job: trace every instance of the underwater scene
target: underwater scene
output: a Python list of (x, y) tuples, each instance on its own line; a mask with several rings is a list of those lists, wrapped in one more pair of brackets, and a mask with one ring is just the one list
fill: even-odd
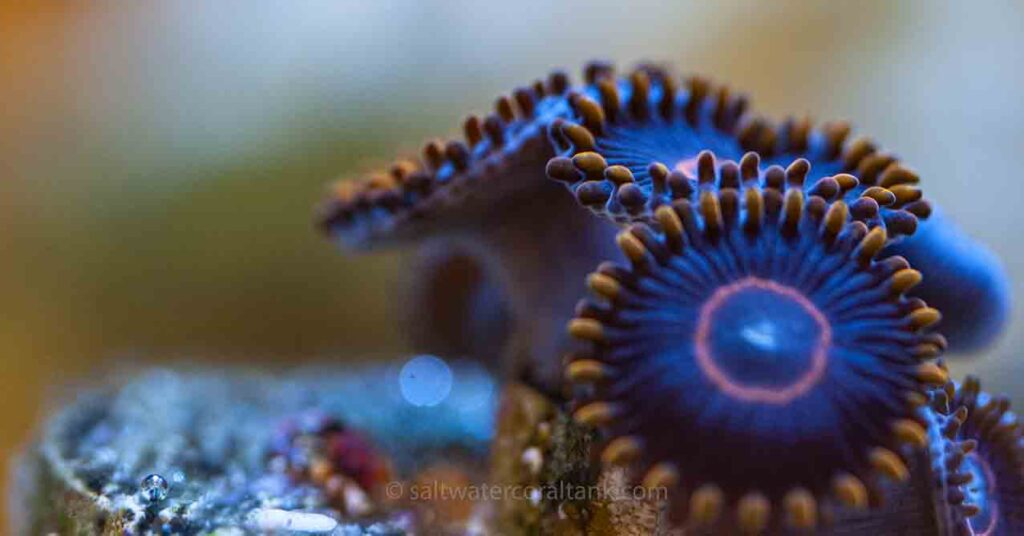
[(1024, 368), (1017, 351), (1024, 339), (1017, 300), (1024, 278), (1016, 156), (1024, 140), (1024, 108), (1019, 101), (1022, 7), (1014, 4), (860, 3), (540, 3), (510, 6), (454, 2), (158, 3), (1, 7), (5, 119), (0, 123), (2, 280), (5, 408), (0, 414), (1, 533), (19, 535), (490, 535), (1024, 535)]

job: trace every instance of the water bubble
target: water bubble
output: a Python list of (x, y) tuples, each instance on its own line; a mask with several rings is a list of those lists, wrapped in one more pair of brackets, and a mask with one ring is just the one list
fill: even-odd
[(158, 474), (150, 474), (143, 479), (140, 486), (140, 492), (144, 499), (151, 503), (163, 501), (168, 497), (169, 485), (165, 478)]
[(429, 355), (421, 355), (413, 358), (404, 364), (399, 374), (399, 385), (403, 398), (410, 404), (420, 407), (429, 407), (438, 405), (446, 399), (451, 391), (453, 378), (452, 371), (445, 361), (437, 357)]

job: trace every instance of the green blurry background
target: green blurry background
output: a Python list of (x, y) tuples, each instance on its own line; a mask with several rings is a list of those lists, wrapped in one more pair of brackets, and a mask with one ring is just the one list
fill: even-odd
[[(518, 0), (501, 4), (478, 2), (144, 2), (44, 3), (0, 8), (0, 453), (5, 459), (28, 439), (43, 414), (84, 382), (154, 363), (232, 362), (273, 366), (394, 355), (404, 351), (391, 315), (402, 258), (396, 254), (346, 259), (311, 229), (311, 210), (328, 180), (377, 166), (433, 136), (454, 134), (464, 114), (487, 110), (496, 95), (562, 66), (576, 72), (585, 59), (602, 56), (626, 65), (641, 59), (668, 60), (684, 71), (705, 73), (753, 95), (757, 109), (775, 117), (788, 113), (854, 120), (857, 129), (897, 152), (926, 178), (927, 193), (1005, 260), (1019, 296), (1024, 275), (1019, 158), (1024, 147), (1024, 33), (1024, 5), (1019, 2), (619, 2)], [(1024, 339), (1018, 312), (1007, 336), (986, 354), (956, 366), (981, 373), (990, 387), (1024, 398), (1018, 383), (1023, 366), (1016, 350)]]

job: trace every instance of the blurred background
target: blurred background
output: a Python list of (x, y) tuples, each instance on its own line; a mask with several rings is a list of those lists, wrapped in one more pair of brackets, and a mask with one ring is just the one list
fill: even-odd
[[(1017, 297), (1024, 294), (1024, 248), (1020, 236), (1024, 187), (1016, 160), (1024, 148), (1024, 32), (1024, 4), (1017, 2), (703, 2), (519, 1), (506, 3), (401, 1), (42, 3), (0, 7), (0, 454), (5, 460), (30, 438), (42, 416), (79, 383), (155, 363), (256, 363), (271, 366), (400, 355), (404, 349), (391, 319), (401, 253), (354, 258), (342, 256), (311, 227), (311, 210), (327, 181), (377, 166), (433, 137), (455, 134), (465, 113), (487, 111), (496, 96), (562, 66), (575, 74), (586, 59), (609, 58), (624, 66), (645, 59), (671, 62), (682, 72), (700, 72), (751, 94), (758, 110), (776, 118), (791, 113), (853, 120), (857, 130), (898, 153), (924, 176), (927, 194), (1001, 256), (1012, 275)], [(968, 370), (981, 374), (987, 386), (1024, 402), (1021, 313), (1018, 306), (1008, 333), (989, 352), (956, 362), (957, 376)]]

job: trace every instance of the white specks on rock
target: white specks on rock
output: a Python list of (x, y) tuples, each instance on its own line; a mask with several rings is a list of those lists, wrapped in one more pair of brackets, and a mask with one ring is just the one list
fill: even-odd
[(541, 488), (531, 488), (529, 494), (529, 500), (532, 505), (537, 506), (541, 504), (543, 498)]
[(251, 528), (257, 531), (267, 532), (284, 531), (296, 533), (317, 534), (330, 534), (338, 528), (338, 521), (326, 515), (314, 513), (289, 511), (278, 509), (263, 508), (252, 511), (249, 516)]
[(372, 511), (372, 505), (368, 496), (359, 486), (354, 483), (350, 482), (344, 485), (342, 489), (346, 512), (355, 516), (362, 516), (366, 515)]
[(536, 447), (530, 447), (522, 451), (521, 460), (531, 474), (535, 476), (539, 474), (543, 465), (543, 455), (540, 449)]

